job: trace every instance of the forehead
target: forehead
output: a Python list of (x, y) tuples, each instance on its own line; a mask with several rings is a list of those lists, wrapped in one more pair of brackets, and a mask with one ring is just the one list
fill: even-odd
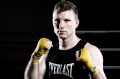
[(61, 11), (63, 12), (58, 13), (58, 11), (56, 9), (53, 13), (53, 18), (75, 18), (75, 12), (74, 14), (73, 10)]

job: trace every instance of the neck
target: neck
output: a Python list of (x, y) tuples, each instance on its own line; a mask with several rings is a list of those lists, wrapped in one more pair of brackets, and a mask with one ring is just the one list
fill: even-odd
[(80, 40), (81, 39), (76, 36), (72, 37), (70, 37), (66, 39), (59, 39), (59, 49), (62, 50), (66, 50), (74, 47)]

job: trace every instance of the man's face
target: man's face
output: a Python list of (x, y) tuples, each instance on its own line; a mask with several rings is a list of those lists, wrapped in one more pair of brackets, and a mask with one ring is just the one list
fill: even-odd
[(80, 20), (76, 19), (75, 14), (73, 11), (74, 10), (69, 10), (65, 11), (62, 12), (58, 13), (56, 12), (58, 11), (54, 11), (53, 14), (53, 21), (54, 31), (58, 37), (64, 39), (69, 37), (75, 34), (75, 30), (77, 27), (79, 23), (79, 21)]

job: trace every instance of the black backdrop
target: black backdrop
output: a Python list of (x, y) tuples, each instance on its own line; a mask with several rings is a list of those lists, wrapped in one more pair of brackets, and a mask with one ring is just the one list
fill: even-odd
[[(40, 1), (34, 0), (10, 0), (8, 1), (0, 1), (0, 20), (1, 18), (0, 25), (0, 72), (0, 76), (4, 79), (10, 78), (13, 79), (23, 79), (24, 71), (31, 54), (35, 48), (38, 41), (40, 37), (47, 37), (51, 39), (54, 43), (58, 40), (53, 32), (52, 21), (52, 12), (54, 4), (60, 0), (38, 0)], [(81, 21), (79, 26), (76, 31), (83, 31), (88, 30), (92, 31), (94, 30), (98, 31), (98, 32), (102, 30), (106, 31), (104, 34), (104, 32), (96, 33), (91, 33), (91, 32), (83, 34), (82, 35), (78, 33), (78, 37), (79, 36), (94, 44), (100, 48), (118, 48), (118, 50), (113, 51), (107, 50), (102, 50), (104, 61), (105, 66), (118, 66), (120, 65), (118, 61), (119, 59), (120, 54), (119, 54), (119, 30), (120, 22), (119, 24), (120, 18), (119, 20), (120, 16), (119, 8), (120, 8), (118, 0), (114, 1), (101, 0), (97, 1), (75, 0), (69, 0), (71, 1), (78, 6), (79, 11), (80, 21)], [(117, 72), (120, 71), (120, 67), (117, 67), (112, 69), (111, 68), (107, 68), (106, 67), (105, 72), (108, 77), (108, 79), (116, 79), (116, 77), (119, 77)], [(112, 31), (110, 30), (114, 31), (118, 31), (118, 32), (114, 32), (110, 33), (108, 31)]]

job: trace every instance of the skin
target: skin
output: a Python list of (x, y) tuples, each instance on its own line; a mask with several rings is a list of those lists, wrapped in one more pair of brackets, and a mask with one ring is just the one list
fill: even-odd
[(75, 17), (75, 15), (73, 11), (71, 10), (67, 10), (69, 11), (65, 11), (58, 14), (57, 13), (55, 10), (53, 13), (53, 21), (54, 31), (58, 37), (60, 46), (59, 49), (64, 50), (69, 49), (73, 47), (77, 44), (80, 39), (77, 37), (75, 33), (75, 29), (78, 27), (79, 23), (79, 19)]
[[(57, 10), (56, 9), (53, 13), (53, 18), (52, 20), (55, 34), (58, 36), (59, 42), (59, 49), (62, 50), (67, 50), (73, 48), (81, 39), (76, 36), (75, 31), (78, 26), (80, 22), (78, 18), (76, 18), (76, 16), (74, 12), (72, 11), (74, 10), (69, 10), (58, 13), (57, 14)], [(93, 64), (97, 66), (97, 73), (96, 75), (90, 74), (92, 79), (106, 79), (106, 77), (103, 70), (103, 58), (101, 53), (97, 47), (93, 45), (92, 45), (89, 43), (87, 43), (84, 48), (88, 50), (88, 55), (89, 53), (88, 57), (90, 58), (90, 63), (95, 63)], [(47, 53), (43, 55), (42, 55), (40, 59), (38, 64), (31, 64), (32, 60), (31, 58), (30, 60), (27, 67), (26, 66), (25, 75), (25, 79), (43, 79), (45, 72), (46, 68), (45, 61), (48, 53)], [(48, 43), (51, 44), (53, 43)]]

